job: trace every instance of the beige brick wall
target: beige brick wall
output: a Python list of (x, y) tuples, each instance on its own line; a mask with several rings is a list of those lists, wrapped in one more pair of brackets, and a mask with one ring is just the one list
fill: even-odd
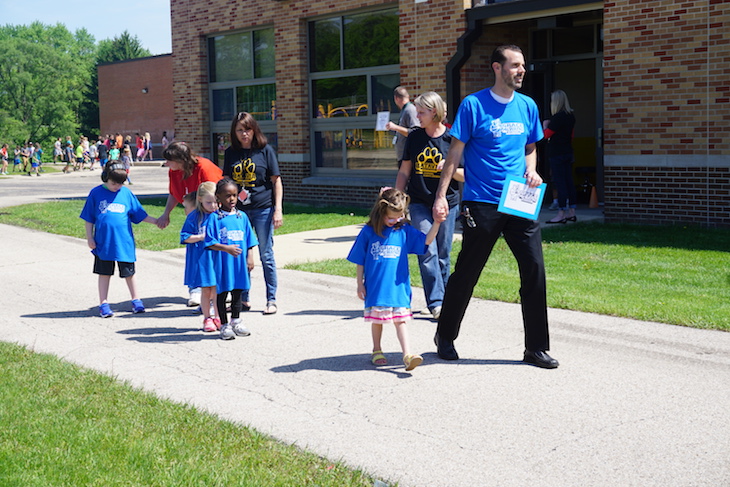
[(730, 140), (725, 135), (730, 127), (730, 5), (726, 2), (705, 0), (689, 2), (662, 1), (646, 2), (620, 1), (606, 3), (604, 20), (605, 46), (606, 150), (614, 154), (654, 154), (659, 153), (712, 155), (729, 154)]
[(606, 218), (615, 221), (664, 222), (668, 221), (730, 226), (730, 198), (726, 187), (718, 188), (716, 177), (727, 178), (730, 161), (730, 15), (730, 3), (720, 0), (639, 2), (624, 0), (605, 3), (604, 20), (605, 43), (604, 56), (605, 110)]

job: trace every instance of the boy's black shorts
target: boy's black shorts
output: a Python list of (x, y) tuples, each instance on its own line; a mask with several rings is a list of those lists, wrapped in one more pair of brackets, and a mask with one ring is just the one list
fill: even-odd
[[(110, 276), (114, 275), (115, 261), (108, 261), (102, 260), (97, 256), (95, 256), (93, 272), (100, 275)], [(135, 262), (117, 262), (119, 271), (119, 275), (121, 278), (132, 277), (135, 273)]]

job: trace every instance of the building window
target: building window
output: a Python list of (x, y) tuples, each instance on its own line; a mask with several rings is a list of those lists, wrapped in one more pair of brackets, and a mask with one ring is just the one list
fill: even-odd
[(374, 131), (377, 112), (390, 111), (392, 120), (397, 120), (399, 111), (393, 100), (393, 90), (399, 83), (399, 21), (397, 9), (387, 9), (316, 20), (309, 23), (310, 74), (314, 172), (393, 170), (395, 166), (395, 154), (391, 133)]
[(238, 112), (245, 111), (250, 113), (260, 124), (271, 140), (276, 140), (276, 98), (274, 36), (274, 28), (268, 28), (259, 30), (212, 36), (208, 38), (209, 70), (209, 88), (211, 112), (211, 126), (212, 142), (215, 149), (215, 162), (222, 164), (221, 151), (222, 144), (228, 144), (228, 133), (231, 121)]
[(273, 28), (256, 31), (216, 36), (209, 38), (209, 74), (211, 83), (216, 83), (274, 77), (274, 32)]

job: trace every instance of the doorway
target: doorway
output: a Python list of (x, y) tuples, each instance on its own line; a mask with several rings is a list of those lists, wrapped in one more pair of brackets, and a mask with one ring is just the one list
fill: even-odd
[[(603, 117), (602, 25), (597, 13), (583, 13), (561, 16), (553, 21), (537, 20), (537, 28), (531, 31), (527, 79), (524, 91), (536, 100), (543, 119), (550, 117), (550, 94), (559, 88), (566, 93), (576, 118), (573, 145), (575, 157), (573, 178), (579, 194), (579, 203), (584, 202), (590, 197), (590, 187), (596, 186), (599, 202), (603, 202), (603, 147), (602, 143)], [(544, 175), (550, 174), (545, 163), (541, 168)]]

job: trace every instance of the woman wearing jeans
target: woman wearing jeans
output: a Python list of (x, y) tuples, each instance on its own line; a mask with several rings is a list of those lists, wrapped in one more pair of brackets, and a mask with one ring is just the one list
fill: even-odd
[[(232, 121), (230, 132), (231, 146), (225, 149), (223, 175), (231, 178), (238, 184), (240, 193), (237, 208), (246, 212), (256, 233), (259, 244), (259, 253), (262, 264), (266, 286), (266, 304), (263, 314), (273, 314), (277, 312), (276, 298), (277, 284), (277, 276), (273, 248), (273, 237), (274, 229), (279, 228), (283, 222), (282, 208), (283, 190), (278, 163), (275, 152), (268, 142), (255, 119), (248, 112), (240, 112)], [(251, 308), (247, 289), (241, 296), (244, 311)]]
[[(442, 169), (452, 138), (443, 122), (446, 116), (446, 106), (442, 98), (435, 92), (427, 92), (417, 97), (414, 103), (421, 126), (408, 134), (402, 160), (396, 181), (396, 189), (407, 192), (411, 200), (409, 208), (411, 224), (422, 232), (427, 234), (433, 224), (432, 208)], [(459, 195), (458, 181), (463, 181), (463, 169), (457, 169), (447, 193), (447, 200), (449, 204), (449, 213), (446, 220), (442, 222), (437, 235), (425, 254), (417, 256), (427, 305), (434, 319), (439, 319), (445, 288), (450, 272), (450, 255), (456, 218), (458, 213)]]

